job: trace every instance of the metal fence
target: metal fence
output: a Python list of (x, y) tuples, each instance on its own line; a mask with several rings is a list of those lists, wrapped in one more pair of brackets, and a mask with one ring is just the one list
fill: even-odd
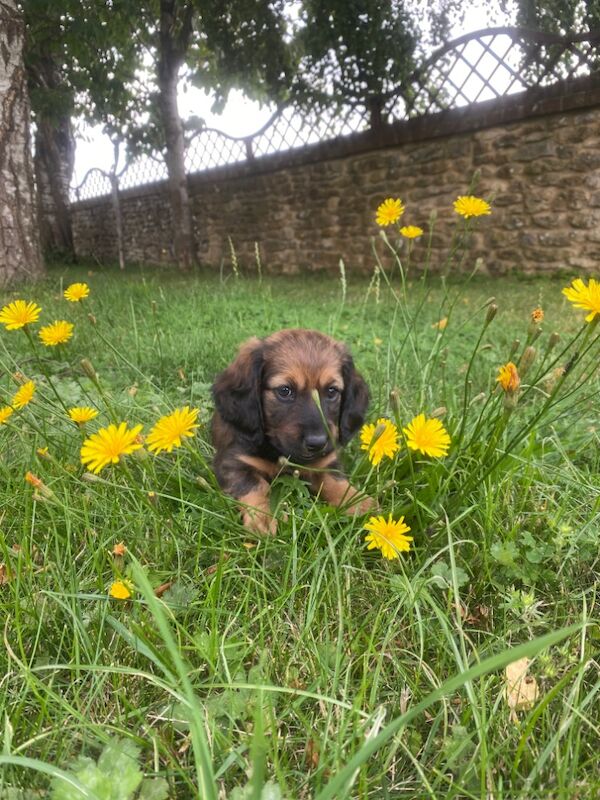
[[(501, 97), (534, 88), (548, 86), (561, 80), (588, 75), (600, 69), (600, 31), (567, 37), (507, 27), (498, 27), (467, 34), (443, 46), (421, 65), (401, 87), (381, 99), (384, 123), (405, 120)], [(358, 106), (344, 111), (327, 111), (302, 114), (289, 106), (278, 109), (262, 128), (250, 136), (234, 137), (213, 128), (202, 128), (188, 139), (185, 158), (188, 173), (200, 172), (215, 167), (242, 162), (369, 129), (371, 122), (367, 108)], [(116, 176), (118, 191), (167, 178), (167, 170), (162, 156), (155, 154), (132, 161)], [(110, 173), (98, 168), (90, 169), (80, 184), (71, 189), (71, 198), (74, 202), (112, 193)]]

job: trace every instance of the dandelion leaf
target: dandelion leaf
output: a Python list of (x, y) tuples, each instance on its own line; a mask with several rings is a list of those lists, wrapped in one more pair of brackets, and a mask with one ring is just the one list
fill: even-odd
[[(106, 744), (96, 764), (92, 759), (85, 757), (78, 759), (71, 773), (82, 785), (91, 791), (100, 800), (130, 800), (142, 781), (143, 775), (138, 765), (139, 749), (132, 741), (116, 739)], [(67, 784), (58, 778), (53, 783), (51, 800), (82, 800), (83, 794), (78, 789)]]

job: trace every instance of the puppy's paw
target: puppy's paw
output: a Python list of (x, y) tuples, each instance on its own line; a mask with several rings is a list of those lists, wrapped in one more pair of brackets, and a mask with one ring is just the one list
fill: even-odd
[(275, 535), (277, 531), (277, 520), (269, 513), (263, 510), (255, 508), (249, 508), (242, 511), (242, 519), (244, 526), (249, 530), (260, 535)]
[(354, 515), (363, 515), (374, 510), (378, 510), (379, 506), (376, 500), (369, 496), (359, 498), (358, 496), (345, 510), (347, 514)]

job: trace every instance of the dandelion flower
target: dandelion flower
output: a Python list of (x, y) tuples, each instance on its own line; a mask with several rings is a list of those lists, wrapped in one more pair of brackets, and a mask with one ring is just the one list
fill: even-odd
[(132, 582), (126, 579), (124, 580), (117, 580), (112, 583), (109, 590), (109, 595), (114, 598), (120, 600), (126, 600), (131, 599), (134, 587)]
[(376, 221), (379, 226), (387, 226), (398, 221), (404, 212), (405, 208), (401, 200), (397, 198), (396, 199), (388, 198), (377, 208), (376, 217)]
[(136, 439), (143, 426), (138, 425), (128, 430), (126, 422), (121, 422), (119, 426), (112, 424), (105, 428), (101, 429), (83, 442), (80, 455), (82, 464), (87, 466), (93, 473), (98, 474), (106, 465), (118, 463), (121, 457), (130, 454), (142, 446)]
[(37, 455), (41, 458), (49, 458), (49, 449), (46, 445), (45, 447), (41, 447), (36, 450)]
[(442, 331), (445, 329), (448, 323), (448, 318), (446, 317), (441, 319), (437, 322), (432, 324), (432, 328)]
[(379, 418), (376, 424), (365, 424), (360, 431), (361, 449), (368, 451), (368, 458), (375, 467), (382, 461), (383, 457), (393, 458), (394, 454), (400, 449), (398, 429), (389, 419), (383, 418)]
[(405, 535), (412, 529), (404, 523), (404, 515), (395, 522), (390, 513), (387, 520), (382, 516), (372, 516), (363, 527), (370, 532), (364, 539), (369, 543), (367, 550), (378, 548), (384, 557), (389, 560), (399, 558), (399, 553), (409, 551), (413, 537)]
[(544, 319), (544, 310), (540, 307), (536, 307), (531, 313), (531, 319), (534, 324), (540, 324)]
[(588, 286), (579, 278), (572, 281), (572, 286), (563, 289), (562, 292), (575, 307), (584, 309), (591, 312), (585, 318), (587, 322), (592, 322), (596, 316), (600, 316), (600, 281), (590, 278)]
[(124, 556), (127, 551), (127, 548), (124, 542), (119, 542), (114, 545), (111, 553), (115, 556), (120, 557)]
[(414, 450), (419, 450), (422, 454), (434, 457), (444, 457), (447, 455), (449, 446), (451, 441), (449, 435), (442, 424), (439, 419), (433, 418), (427, 419), (424, 414), (418, 414), (404, 430), (408, 447)]
[(173, 411), (170, 415), (164, 416), (156, 423), (148, 435), (146, 442), (149, 450), (157, 454), (163, 451), (171, 452), (173, 448), (182, 446), (182, 437), (192, 437), (194, 429), (198, 427), (196, 420), (200, 409), (191, 409), (186, 406)]
[(516, 365), (512, 362), (508, 362), (507, 364), (503, 365), (498, 368), (498, 376), (496, 380), (501, 386), (504, 391), (513, 393), (520, 387), (520, 377)]
[(399, 231), (402, 236), (406, 238), (411, 239), (417, 238), (423, 235), (423, 229), (417, 226), (403, 226)]
[(26, 325), (33, 323), (37, 321), (41, 312), (41, 308), (33, 302), (27, 302), (23, 300), (16, 300), (3, 307), (0, 311), (0, 323), (4, 324), (7, 330), (16, 330), (22, 328)]
[(25, 475), (25, 481), (35, 488), (39, 489), (44, 485), (41, 479), (33, 474), (32, 472), (28, 471)]
[(474, 217), (491, 214), (491, 206), (484, 200), (474, 196), (459, 196), (454, 202), (453, 206), (456, 213), (467, 219)]
[(41, 328), (39, 332), (39, 337), (45, 346), (56, 346), (67, 342), (72, 337), (74, 326), (73, 324), (64, 320), (59, 320)]
[(0, 408), (0, 425), (5, 424), (9, 418), (13, 413), (14, 409), (10, 406), (5, 406)]
[(35, 392), (36, 388), (34, 381), (28, 381), (20, 387), (13, 397), (12, 402), (13, 408), (18, 409), (22, 408), (29, 404), (31, 401)]
[(73, 283), (67, 287), (67, 288), (64, 292), (64, 297), (71, 302), (78, 302), (87, 297), (90, 292), (89, 286), (85, 283)]
[(99, 413), (97, 410), (90, 407), (73, 407), (68, 410), (69, 418), (78, 425), (82, 425), (94, 419)]

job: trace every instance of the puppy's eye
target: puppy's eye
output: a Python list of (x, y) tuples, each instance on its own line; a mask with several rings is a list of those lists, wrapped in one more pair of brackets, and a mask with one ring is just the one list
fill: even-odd
[(326, 389), (325, 393), (327, 398), (330, 399), (336, 399), (340, 392), (338, 388), (334, 386), (331, 386)]
[(274, 389), (278, 397), (283, 400), (289, 400), (293, 399), (293, 389), (289, 386), (281, 386)]

